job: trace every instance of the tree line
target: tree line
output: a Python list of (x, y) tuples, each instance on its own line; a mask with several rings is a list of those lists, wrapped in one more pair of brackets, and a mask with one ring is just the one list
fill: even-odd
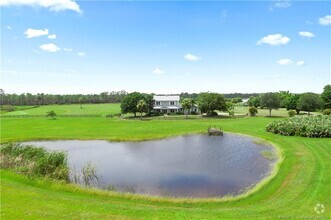
[[(272, 92), (261, 94), (257, 96), (251, 96), (247, 103), (250, 107), (249, 111), (251, 115), (256, 115), (258, 107), (268, 109), (270, 117), (273, 109), (284, 108), (288, 110), (295, 110), (298, 114), (302, 111), (307, 111), (308, 115), (312, 112), (317, 110), (324, 109), (326, 113), (331, 111), (331, 85), (325, 85), (322, 95), (308, 92), (300, 94), (293, 94), (288, 91)], [(225, 98), (223, 94), (206, 92), (192, 95), (188, 94), (188, 93), (181, 97), (181, 105), (187, 117), (190, 109), (195, 105), (198, 106), (201, 113), (205, 113), (210, 116), (217, 115), (216, 111), (227, 111), (230, 115), (234, 115), (234, 105), (242, 101), (242, 97), (230, 98)], [(150, 115), (152, 112), (154, 103), (153, 96), (154, 95), (135, 92), (125, 96), (121, 104), (121, 109), (122, 113), (133, 113), (136, 117), (136, 113), (140, 112), (141, 118), (143, 113)], [(240, 93), (234, 93), (237, 95)]]
[(57, 95), (40, 93), (36, 94), (27, 93), (19, 94), (5, 94), (4, 90), (0, 89), (0, 102), (1, 106), (4, 105), (22, 106), (25, 105), (39, 105), (62, 104), (80, 104), (89, 103), (93, 104), (102, 103), (118, 103), (122, 102), (123, 98), (129, 93), (123, 90), (121, 91), (103, 92), (99, 94), (90, 94), (86, 95), (80, 94)]
[(298, 115), (301, 111), (305, 111), (309, 113), (317, 110), (322, 109), (326, 110), (326, 112), (329, 112), (331, 108), (331, 85), (326, 85), (323, 90), (322, 94), (317, 94), (309, 92), (298, 94), (291, 93), (288, 91), (281, 91), (277, 93), (267, 93), (257, 96), (251, 96), (247, 103), (250, 107), (259, 108), (257, 107), (269, 109), (270, 114), (273, 109), (284, 108), (295, 111)]

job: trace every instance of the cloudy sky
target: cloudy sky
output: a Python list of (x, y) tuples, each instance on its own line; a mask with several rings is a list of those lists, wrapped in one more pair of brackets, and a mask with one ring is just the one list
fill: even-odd
[(331, 49), (331, 2), (325, 1), (213, 1), (209, 2), (191, 1), (85, 1), (59, 0), (1, 0), (1, 87), (8, 93), (83, 93), (83, 94), (117, 90), (163, 93), (196, 92), (207, 91), (224, 93), (237, 92), (261, 92), (287, 90), (294, 92), (322, 92), (323, 87), (331, 81), (330, 53)]

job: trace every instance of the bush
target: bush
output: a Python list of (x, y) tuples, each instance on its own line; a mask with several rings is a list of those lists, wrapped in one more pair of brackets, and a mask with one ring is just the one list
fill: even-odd
[(270, 123), (266, 126), (266, 131), (286, 136), (291, 136), (296, 135), (306, 137), (319, 137), (323, 138), (327, 137), (331, 137), (331, 116), (327, 115), (318, 115), (320, 116), (311, 117), (305, 116), (307, 117), (292, 117), (285, 120), (274, 121)]
[(13, 143), (9, 143), (1, 146), (0, 151), (1, 158), (0, 165), (1, 163), (1, 168), (5, 168), (14, 170), (17, 172), (26, 174), (30, 176), (41, 176), (48, 177), (54, 179), (69, 181), (69, 171), (67, 161), (67, 155), (63, 152), (48, 152), (46, 149), (37, 147), (30, 145), (24, 145)]
[(331, 109), (329, 108), (330, 109), (325, 109), (323, 112), (324, 115), (331, 115)]
[(249, 107), (249, 112), (250, 116), (255, 116), (258, 112), (257, 108), (253, 106)]
[(10, 112), (15, 110), (15, 107), (11, 105), (3, 105), (2, 108), (3, 111)]
[(288, 113), (289, 117), (291, 117), (295, 116), (296, 112), (297, 111), (291, 110), (289, 110)]
[(191, 110), (190, 115), (197, 115), (198, 113), (194, 111), (192, 111)]

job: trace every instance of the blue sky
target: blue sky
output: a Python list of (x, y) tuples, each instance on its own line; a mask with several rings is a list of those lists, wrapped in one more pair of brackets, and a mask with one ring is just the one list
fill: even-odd
[(196, 1), (94, 1), (50, 0), (47, 4), (41, 0), (33, 0), (28, 3), (23, 0), (6, 0), (1, 3), (1, 87), (8, 93), (36, 93), (40, 92), (57, 94), (84, 93), (96, 93), (119, 90), (162, 93), (198, 92), (207, 91), (224, 93), (241, 92), (263, 92), (285, 90), (293, 92), (322, 92), (324, 86), (331, 81), (331, 42), (331, 2), (285, 1), (212, 1), (208, 2)]

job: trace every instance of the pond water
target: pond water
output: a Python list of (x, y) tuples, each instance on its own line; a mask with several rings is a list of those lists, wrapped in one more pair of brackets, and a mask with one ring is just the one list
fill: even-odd
[(68, 159), (71, 169), (79, 171), (90, 162), (96, 166), (99, 177), (97, 187), (104, 188), (110, 188), (118, 191), (161, 196), (186, 197), (220, 197), (228, 194), (237, 195), (252, 187), (270, 173), (275, 163), (275, 159), (264, 157), (263, 153), (274, 155), (274, 150), (272, 146), (263, 146), (255, 143), (254, 138), (226, 133), (222, 136), (194, 135), (183, 136), (159, 140), (139, 142), (111, 142), (99, 140), (85, 141), (40, 141), (27, 143), (45, 147), (50, 150), (65, 150), (68, 154)]

